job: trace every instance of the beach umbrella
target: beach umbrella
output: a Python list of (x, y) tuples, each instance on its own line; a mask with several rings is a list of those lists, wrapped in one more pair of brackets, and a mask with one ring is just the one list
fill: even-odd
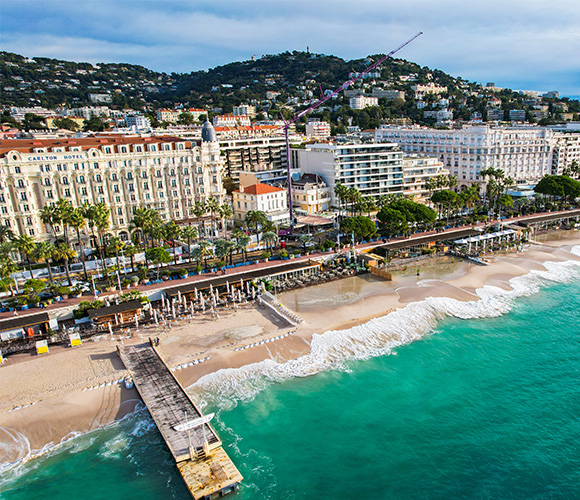
[(209, 291), (210, 295), (214, 294), (213, 293), (213, 287), (211, 283), (210, 282)]
[(111, 335), (111, 336), (113, 335), (113, 331), (111, 322), (108, 322), (108, 328)]
[(158, 317), (158, 313), (157, 309), (153, 309), (153, 314), (154, 320), (157, 326), (159, 324)]
[(200, 297), (201, 307), (203, 312), (205, 312), (205, 300), (203, 294), (201, 294)]
[(198, 299), (198, 291), (196, 287), (194, 289), (194, 295), (196, 302)]
[(180, 302), (181, 304), (182, 299), (181, 292), (178, 289), (177, 299), (179, 304)]
[(194, 302), (192, 301), (190, 303), (191, 313), (192, 317), (195, 313), (194, 310)]
[(241, 289), (239, 289), (238, 292), (238, 301), (241, 302), (242, 300), (242, 296)]
[(173, 300), (172, 305), (172, 314), (174, 319), (176, 318), (175, 303)]
[(135, 318), (135, 325), (137, 329), (139, 327), (138, 316), (136, 313)]
[(230, 286), (229, 281), (226, 281), (226, 288), (228, 294), (230, 291)]
[(256, 293), (255, 288), (252, 288), (252, 300), (255, 300), (255, 297)]

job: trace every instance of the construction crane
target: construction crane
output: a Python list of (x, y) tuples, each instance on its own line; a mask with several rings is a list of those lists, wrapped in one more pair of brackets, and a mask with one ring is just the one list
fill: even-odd
[(322, 96), (320, 100), (297, 114), (293, 118), (286, 120), (281, 112), (284, 128), (286, 147), (287, 173), (288, 195), (288, 201), (290, 216), (290, 234), (294, 225), (294, 217), (292, 203), (292, 192), (290, 162), (289, 127), (294, 123), (340, 93), (354, 83), (361, 79), (389, 58), (419, 37), (424, 32), (419, 32), (401, 45), (386, 55), (382, 57), (359, 74), (343, 83), (340, 87), (325, 96), (321, 89)]

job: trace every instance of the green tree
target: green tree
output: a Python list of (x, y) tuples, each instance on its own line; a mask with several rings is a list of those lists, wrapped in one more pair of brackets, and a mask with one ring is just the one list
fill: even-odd
[(65, 270), (69, 288), (72, 284), (70, 274), (69, 262), (76, 256), (76, 252), (65, 243), (61, 242), (56, 245), (54, 255), (55, 260), (62, 260), (65, 266)]
[(22, 257), (22, 262), (26, 258), (31, 278), (33, 278), (31, 263), (31, 256), (33, 255), (36, 245), (35, 241), (31, 236), (25, 235), (21, 235), (13, 240), (14, 248), (19, 251)]
[(147, 260), (151, 262), (156, 265), (157, 279), (159, 279), (160, 272), (160, 268), (161, 264), (167, 264), (172, 261), (169, 252), (161, 247), (156, 247), (154, 248), (147, 249), (145, 253)]
[(61, 129), (63, 129), (71, 131), (76, 131), (79, 129), (79, 125), (74, 121), (69, 118), (64, 117), (66, 118), (58, 118), (54, 120), (53, 119), (53, 124), (56, 128)]
[(186, 239), (188, 247), (188, 259), (191, 263), (192, 250), (191, 245), (191, 241), (196, 239), (198, 235), (196, 228), (192, 226), (186, 226), (181, 229), (181, 238)]
[(51, 268), (50, 261), (55, 254), (55, 248), (53, 244), (48, 242), (37, 242), (33, 256), (36, 262), (45, 262), (46, 264), (50, 282), (54, 281)]
[(266, 223), (267, 219), (266, 214), (262, 211), (254, 211), (252, 210), (247, 212), (245, 217), (245, 221), (248, 226), (254, 225), (258, 245), (260, 239), (259, 237), (260, 227)]

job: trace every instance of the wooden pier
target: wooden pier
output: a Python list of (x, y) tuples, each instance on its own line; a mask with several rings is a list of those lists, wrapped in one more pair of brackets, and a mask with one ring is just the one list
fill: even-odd
[(222, 447), (222, 443), (216, 431), (198, 409), (153, 346), (149, 344), (118, 347), (118, 351), (123, 362), (132, 375), (134, 383), (164, 439), (191, 494), (197, 500), (214, 499), (236, 490), (243, 478)]

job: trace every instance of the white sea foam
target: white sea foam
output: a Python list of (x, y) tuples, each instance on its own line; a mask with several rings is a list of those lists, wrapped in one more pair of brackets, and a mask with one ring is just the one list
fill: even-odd
[[(109, 438), (100, 445), (100, 455), (110, 458), (117, 458), (123, 448), (123, 442), (127, 447), (129, 441), (134, 437), (140, 437), (155, 428), (155, 424), (149, 415), (143, 404), (138, 404), (135, 411), (126, 415), (122, 419), (85, 433), (73, 431), (63, 438), (58, 444), (48, 443), (41, 449), (33, 450), (26, 435), (12, 429), (0, 428), (1, 434), (6, 434), (9, 438), (0, 443), (0, 456), (11, 456), (17, 458), (11, 462), (0, 463), (0, 491), (14, 484), (21, 476), (42, 465), (43, 460), (30, 460), (41, 457), (46, 459), (59, 453), (65, 453), (76, 454), (86, 450), (102, 439), (102, 433), (116, 429)], [(122, 428), (128, 424), (132, 426), (128, 432)]]
[[(348, 369), (347, 362), (354, 360), (361, 360), (391, 353), (393, 348), (418, 340), (433, 331), (438, 321), (447, 316), (465, 319), (497, 317), (510, 312), (516, 298), (534, 294), (549, 284), (566, 282), (578, 277), (580, 262), (572, 260), (563, 262), (545, 262), (543, 271), (532, 271), (528, 274), (510, 280), (511, 289), (507, 290), (494, 286), (487, 285), (476, 291), (479, 300), (466, 302), (444, 297), (429, 297), (422, 301), (411, 303), (384, 316), (346, 330), (332, 331), (313, 335), (310, 352), (300, 358), (281, 363), (268, 359), (236, 369), (223, 369), (200, 378), (189, 389), (201, 399), (200, 404), (205, 407), (208, 403), (222, 409), (229, 409), (238, 402), (251, 399), (271, 384), (297, 377), (307, 376), (333, 369)], [(580, 257), (580, 246), (572, 248), (571, 253)]]

